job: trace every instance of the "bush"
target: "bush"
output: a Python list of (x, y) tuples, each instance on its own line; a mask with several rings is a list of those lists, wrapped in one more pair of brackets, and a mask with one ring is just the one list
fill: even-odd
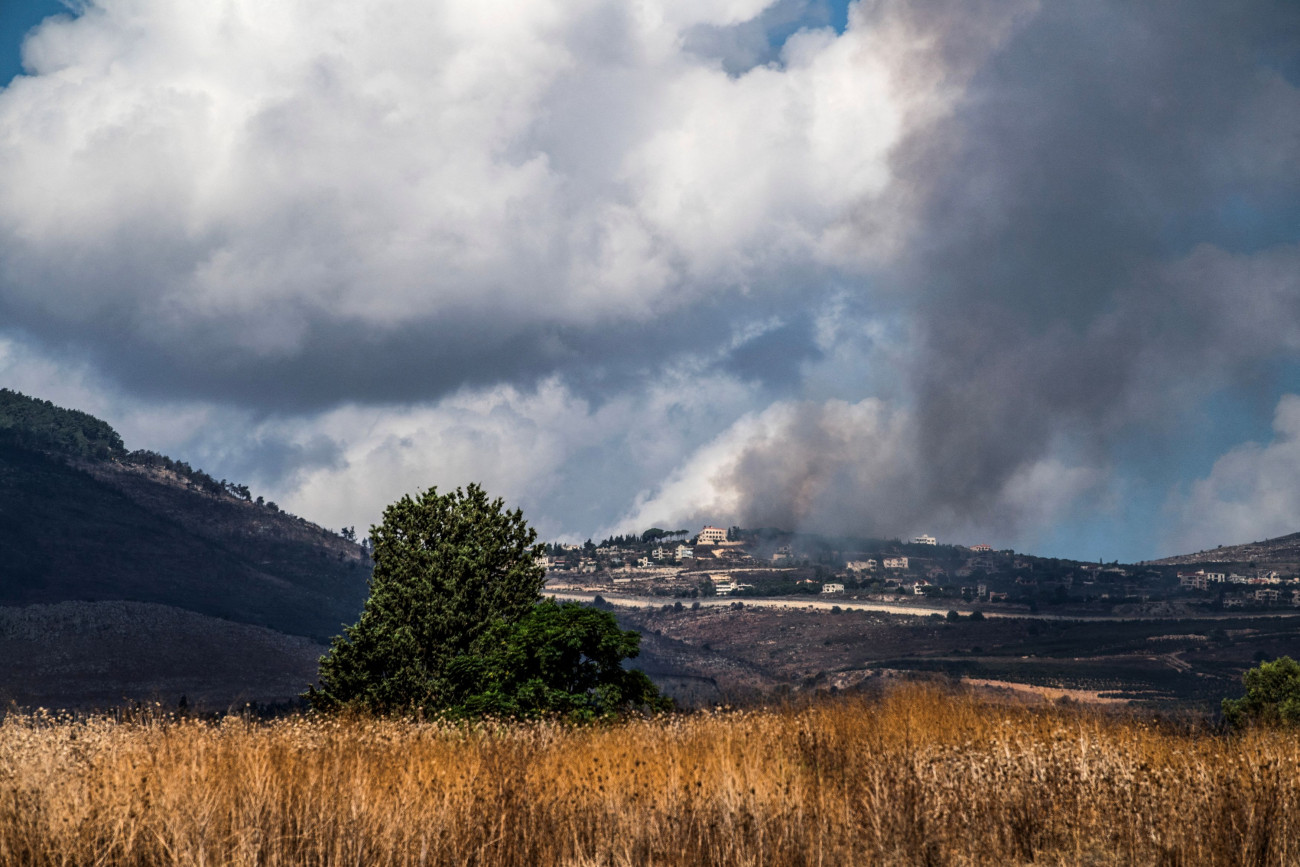
[(670, 706), (644, 672), (622, 668), (622, 661), (639, 655), (640, 634), (619, 629), (612, 614), (575, 603), (557, 603), (550, 598), (533, 607), (516, 625), (499, 624), (485, 654), (459, 656), (450, 667), (453, 693), (446, 709), (451, 716), (493, 715), (527, 718), (559, 713), (577, 721), (605, 717), (636, 708), (665, 709)]
[(1257, 724), (1270, 726), (1285, 725), (1300, 725), (1300, 663), (1285, 656), (1246, 671), (1242, 677), (1247, 692), (1241, 699), (1223, 699), (1222, 710), (1228, 724), (1235, 727)]

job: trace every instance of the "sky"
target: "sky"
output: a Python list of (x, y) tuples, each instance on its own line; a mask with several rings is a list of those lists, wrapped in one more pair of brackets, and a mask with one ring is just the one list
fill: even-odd
[(368, 528), (400, 495), (477, 483), (521, 509), (545, 539), (575, 539), (707, 523), (892, 538), (919, 535), (1072, 558), (1135, 561), (1300, 531), (1300, 4), (1289, 2), (946, 0), (641, 0), (372, 0), (79, 0), (4, 0), (0, 8), (0, 253), (0, 384), (104, 417), (127, 440), (240, 482), (319, 524)]

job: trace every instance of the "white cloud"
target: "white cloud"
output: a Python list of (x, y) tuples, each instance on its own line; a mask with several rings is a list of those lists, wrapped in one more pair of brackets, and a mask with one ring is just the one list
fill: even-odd
[(1277, 403), (1273, 425), (1274, 439), (1266, 444), (1247, 442), (1233, 448), (1216, 461), (1208, 476), (1194, 482), (1187, 492), (1175, 491), (1170, 498), (1166, 507), (1174, 519), (1174, 530), (1165, 541), (1168, 552), (1183, 553), (1220, 545), (1240, 544), (1293, 533), (1300, 529), (1300, 394), (1286, 394)]
[(844, 234), (855, 209), (889, 184), (888, 159), (915, 88), (900, 89), (890, 48), (861, 15), (842, 37), (825, 30), (799, 33), (786, 44), (784, 65), (734, 77), (682, 48), (682, 33), (699, 24), (730, 26), (762, 13), (766, 0), (702, 3), (428, 3), (403, 0), (264, 3), (217, 0), (96, 0), (75, 20), (50, 20), (29, 39), (24, 54), (31, 73), (0, 93), (0, 286), (11, 321), (72, 332), (107, 355), (150, 350), (182, 368), (209, 368), (225, 352), (258, 359), (292, 358), (306, 350), (325, 323), (365, 327), (378, 337), (421, 320), (467, 322), (494, 341), (542, 322), (584, 328), (664, 316), (700, 299), (767, 286), (775, 268), (861, 261), (867, 243), (848, 256)]
[[(46, 22), (25, 44), (27, 75), (0, 94), (0, 315), (36, 337), (75, 343), (97, 366), (80, 387), (31, 388), (106, 416), (137, 447), (156, 448), (253, 485), (284, 505), (327, 524), (362, 524), (403, 491), (481, 481), (496, 492), (532, 504), (552, 532), (582, 531), (582, 497), (603, 517), (625, 509), (630, 492), (652, 489), (740, 416), (779, 419), (785, 404), (765, 412), (761, 388), (716, 372), (718, 360), (750, 326), (718, 318), (714, 345), (685, 345), (620, 385), (582, 394), (564, 378), (605, 361), (583, 355), (583, 339), (601, 340), (608, 328), (671, 327), (724, 298), (747, 299), (754, 322), (817, 303), (791, 275), (868, 267), (887, 254), (861, 227), (862, 212), (889, 189), (891, 152), (919, 107), (952, 101), (939, 77), (918, 86), (916, 24), (900, 13), (854, 11), (846, 33), (810, 29), (790, 38), (778, 64), (734, 75), (684, 45), (692, 27), (738, 27), (762, 14), (770, 0), (434, 3), (399, 0), (265, 3), (243, 0), (91, 0), (79, 18)], [(347, 376), (382, 359), (396, 395), (385, 403)], [(59, 378), (34, 366), (17, 380), (39, 386)], [(505, 372), (476, 370), (483, 359), (502, 360)], [(836, 351), (829, 329), (820, 350)]]
[(553, 378), (528, 391), (508, 385), (462, 392), (428, 404), (381, 407), (347, 405), (313, 418), (274, 418), (248, 424), (241, 434), (210, 454), (215, 466), (237, 464), (237, 450), (251, 442), (264, 442), (302, 461), (299, 470), (278, 478), (251, 476), (254, 485), (288, 508), (330, 526), (369, 525), (394, 499), (435, 486), (445, 490), (476, 481), (492, 494), (523, 508), (531, 521), (550, 537), (585, 535), (626, 503), (629, 495), (676, 467), (681, 459), (752, 398), (745, 386), (721, 377), (713, 380), (707, 394), (696, 387), (688, 372), (680, 372), (637, 391), (595, 406)]

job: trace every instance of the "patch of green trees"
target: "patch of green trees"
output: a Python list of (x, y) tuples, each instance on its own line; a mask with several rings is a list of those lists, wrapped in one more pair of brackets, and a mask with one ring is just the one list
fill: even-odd
[(51, 401), (34, 398), (3, 387), (0, 391), (0, 439), (31, 449), (49, 449), (81, 457), (105, 459), (125, 454), (125, 447), (119, 434), (107, 423), (85, 412), (55, 406)]
[(490, 714), (526, 717), (557, 714), (576, 719), (592, 719), (635, 709), (658, 709), (667, 706), (645, 673), (623, 668), (623, 661), (638, 655), (640, 635), (620, 629), (611, 613), (582, 605), (540, 600), (545, 571), (538, 560), (545, 550), (519, 510), (507, 511), (501, 499), (491, 500), (477, 484), (442, 495), (433, 487), (417, 498), (406, 496), (386, 509), (380, 524), (371, 528), (373, 570), (368, 598), (358, 622), (337, 636), (321, 661), (318, 684), (305, 694), (312, 707), (322, 711), (353, 710), (381, 714), (427, 713), (460, 716)]
[(1290, 657), (1284, 656), (1246, 671), (1243, 676), (1245, 695), (1239, 699), (1223, 699), (1222, 708), (1226, 723), (1236, 728), (1252, 725), (1300, 725), (1300, 664)]

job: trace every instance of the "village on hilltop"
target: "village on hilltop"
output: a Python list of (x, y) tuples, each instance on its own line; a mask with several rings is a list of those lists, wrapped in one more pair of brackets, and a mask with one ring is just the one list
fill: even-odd
[(705, 526), (697, 532), (653, 528), (640, 535), (614, 536), (597, 543), (555, 543), (547, 546), (548, 590), (607, 593), (666, 598), (807, 596), (840, 599), (993, 604), (1024, 608), (1175, 603), (1222, 608), (1300, 607), (1300, 573), (1293, 569), (1263, 568), (1238, 571), (1190, 571), (1166, 564), (1125, 565), (1083, 562), (1033, 556), (984, 544), (941, 544), (933, 535), (921, 534), (907, 541), (836, 538), (766, 529), (751, 530)]

